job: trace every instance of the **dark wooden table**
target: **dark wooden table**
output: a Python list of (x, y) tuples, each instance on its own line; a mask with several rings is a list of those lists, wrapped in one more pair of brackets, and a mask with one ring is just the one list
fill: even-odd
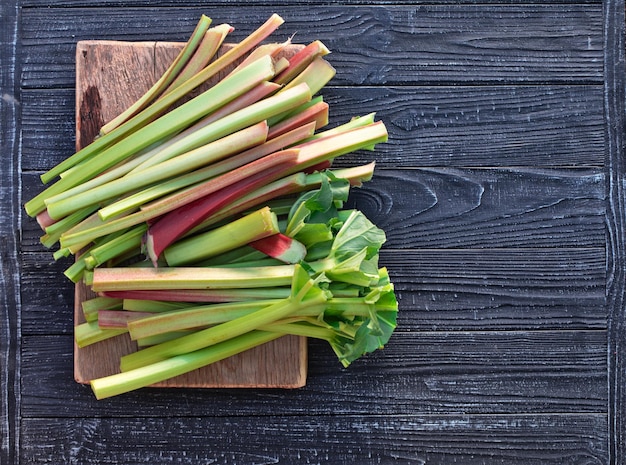
[[(1, 280), (0, 296), (1, 464), (300, 464), (593, 464), (626, 463), (624, 396), (626, 224), (624, 130), (624, 1), (565, 1), (545, 5), (532, 1), (438, 1), (395, 4), (384, 0), (365, 7), (361, 2), (207, 2), (184, 0), (5, 0), (0, 4)], [(320, 38), (333, 52), (329, 59), (339, 72), (324, 94), (336, 121), (375, 110), (390, 130), (390, 141), (373, 154), (355, 154), (350, 161), (376, 158), (376, 178), (355, 196), (355, 201), (389, 236), (381, 260), (393, 276), (400, 303), (399, 328), (386, 349), (343, 370), (325, 344), (310, 342), (309, 383), (300, 390), (146, 389), (105, 401), (96, 401), (89, 388), (73, 382), (72, 331), (73, 286), (61, 275), (68, 262), (55, 262), (39, 243), (37, 226), (22, 213), (21, 204), (39, 190), (38, 175), (74, 151), (74, 50), (78, 39), (186, 40), (201, 13), (236, 26), (233, 39), (242, 38), (275, 11), (287, 20), (276, 37), (295, 35), (300, 43)]]

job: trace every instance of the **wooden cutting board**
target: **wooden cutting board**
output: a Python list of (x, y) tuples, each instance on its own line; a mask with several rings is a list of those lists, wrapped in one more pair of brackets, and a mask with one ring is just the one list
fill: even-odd
[[(76, 58), (76, 101), (77, 149), (89, 144), (94, 138), (102, 125), (120, 113), (147, 91), (171, 63), (182, 47), (180, 43), (160, 42), (82, 41), (77, 43)], [(306, 339), (302, 337), (286, 336), (223, 361), (155, 385), (165, 387), (228, 388), (232, 387), (295, 388), (305, 386), (307, 366)], [(119, 372), (119, 360), (121, 356), (138, 350), (127, 334), (83, 348), (75, 347), (74, 366), (75, 380), (80, 383)], [(81, 305), (84, 300), (94, 296), (84, 284), (77, 284), (75, 291), (75, 325), (84, 322)], [(294, 45), (287, 50), (286, 55), (294, 53), (300, 46)], [(229, 45), (224, 45), (219, 53), (223, 52)]]

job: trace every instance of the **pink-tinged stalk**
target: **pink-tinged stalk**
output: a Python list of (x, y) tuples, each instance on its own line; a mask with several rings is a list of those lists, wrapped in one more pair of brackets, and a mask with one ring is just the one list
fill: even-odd
[(45, 229), (58, 221), (52, 218), (51, 218), (47, 210), (48, 209), (44, 210), (36, 216), (36, 220), (39, 225), (41, 229), (45, 231)]
[(284, 298), (289, 296), (290, 292), (290, 287), (274, 287), (276, 288), (226, 289), (179, 289), (167, 290), (163, 289), (149, 290), (138, 290), (106, 291), (100, 293), (102, 297), (107, 297), (128, 300), (152, 300), (168, 302), (220, 303), (251, 300), (271, 298)]
[(228, 34), (232, 32), (234, 28), (227, 24), (222, 24), (211, 28), (206, 31), (196, 51), (188, 62), (171, 84), (163, 91), (162, 95), (166, 95), (186, 81), (190, 79), (207, 66), (214, 57)]
[(239, 268), (213, 267), (175, 267), (153, 268), (148, 267), (138, 268), (127, 267), (109, 268), (95, 268), (88, 282), (95, 293), (122, 290), (148, 290), (177, 289), (222, 289), (255, 288), (286, 286), (291, 284), (294, 272), (294, 265), (281, 265), (279, 266)]
[[(196, 196), (186, 194), (188, 198), (193, 198), (192, 202), (184, 202), (184, 207), (174, 210), (160, 218), (149, 228), (145, 241), (146, 250), (152, 262), (156, 264), (163, 250), (190, 230), (227, 205), (260, 187), (288, 175), (304, 170), (335, 156), (343, 154), (358, 148), (360, 144), (386, 139), (387, 135), (385, 127), (375, 123), (369, 127), (357, 129), (331, 137), (317, 140), (309, 144), (301, 144), (305, 153), (288, 150), (272, 154), (247, 165), (224, 176), (231, 176), (237, 184), (230, 183), (217, 193), (213, 185), (215, 180), (194, 188)], [(284, 162), (274, 163), (275, 158), (283, 158), (285, 154), (290, 155)]]
[(305, 140), (314, 134), (315, 123), (311, 122), (273, 139), (203, 168), (141, 191), (123, 198), (118, 201), (99, 210), (98, 214), (103, 220), (107, 220), (122, 213), (125, 213), (164, 196), (231, 171), (255, 160)]
[(281, 43), (274, 43), (262, 44), (257, 47), (248, 54), (248, 56), (232, 71), (235, 72), (250, 63), (264, 55), (269, 55), (275, 59), (279, 59), (279, 56), (284, 50), (287, 46), (291, 45), (291, 38), (286, 41)]
[(98, 310), (98, 326), (102, 329), (127, 329), (128, 322), (154, 315), (152, 313), (142, 312), (131, 312), (123, 310)]
[[(250, 165), (257, 163), (254, 162), (244, 166), (245, 170), (251, 173), (246, 176), (242, 176), (234, 182), (217, 191), (211, 189), (210, 193), (185, 204), (181, 207), (166, 214), (151, 225), (146, 235), (145, 246), (147, 254), (155, 265), (163, 251), (170, 245), (215, 212), (249, 192), (273, 180), (272, 176), (268, 172), (280, 172), (290, 165), (290, 162), (275, 163), (267, 169), (255, 170), (250, 171)], [(256, 161), (264, 162), (273, 157), (268, 156)], [(294, 160), (296, 156), (290, 156), (289, 160)]]
[[(146, 241), (146, 250), (153, 263), (157, 263), (159, 257), (165, 248), (224, 206), (264, 184), (268, 183), (310, 167), (324, 161), (375, 143), (386, 141), (388, 136), (383, 122), (378, 122), (334, 135), (298, 145), (300, 152), (294, 152), (290, 160), (280, 164), (273, 164), (269, 167), (263, 167), (262, 163), (271, 163), (275, 156), (289, 152), (285, 151), (270, 155), (245, 166), (237, 173), (238, 169), (230, 173), (238, 185), (222, 191), (220, 195), (207, 195), (216, 192), (214, 180), (186, 191), (180, 201), (186, 207), (171, 212), (159, 219), (148, 230)], [(245, 181), (240, 180), (251, 176)]]
[[(188, 233), (192, 234), (203, 230), (218, 222), (277, 198), (298, 194), (310, 188), (318, 187), (321, 182), (320, 178), (306, 176), (305, 172), (319, 168), (323, 169), (329, 165), (329, 160), (310, 167), (302, 172), (287, 176), (257, 189), (217, 212)], [(372, 162), (365, 165), (355, 167), (331, 170), (339, 178), (347, 179), (352, 186), (359, 187), (366, 181), (371, 180), (376, 163)]]
[(282, 233), (279, 233), (251, 242), (248, 245), (261, 252), (273, 258), (275, 258), (285, 263), (292, 264), (298, 263), (305, 258), (307, 251), (305, 246), (298, 241)]
[(327, 125), (329, 120), (329, 107), (328, 103), (322, 101), (317, 103), (294, 115), (270, 127), (268, 135), (268, 139), (274, 138), (305, 124), (314, 122), (317, 129), (321, 128)]
[(273, 81), (280, 84), (286, 84), (303, 71), (315, 58), (326, 55), (330, 52), (326, 46), (319, 40), (311, 43), (302, 49), (289, 59), (289, 67), (277, 74)]
[[(142, 172), (146, 168), (161, 162), (186, 151), (249, 126), (266, 120), (284, 111), (290, 111), (311, 100), (311, 94), (307, 83), (302, 84), (287, 91), (258, 101), (196, 129), (183, 138), (173, 146), (157, 153), (151, 158), (135, 168), (133, 172)], [(256, 63), (264, 60), (261, 58), (238, 73), (242, 73)]]
[(163, 161), (157, 164), (150, 166), (139, 172), (132, 172), (122, 177), (76, 195), (48, 205), (48, 210), (53, 216), (64, 217), (77, 209), (100, 203), (117, 197), (145, 186), (185, 173), (192, 171), (208, 164), (222, 159), (265, 142), (268, 129), (267, 124), (263, 121), (252, 126), (245, 128), (175, 157)]

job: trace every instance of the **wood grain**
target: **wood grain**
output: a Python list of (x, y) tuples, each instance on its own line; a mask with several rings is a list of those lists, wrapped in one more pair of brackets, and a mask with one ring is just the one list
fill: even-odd
[(605, 49), (607, 66), (605, 79), (606, 85), (605, 109), (607, 117), (606, 133), (607, 141), (606, 159), (607, 173), (607, 293), (608, 357), (609, 421), (609, 461), (623, 464), (626, 460), (626, 416), (624, 408), (626, 404), (626, 366), (623, 355), (626, 345), (626, 316), (624, 310), (626, 306), (626, 240), (625, 203), (626, 193), (624, 182), (626, 175), (626, 165), (624, 161), (624, 129), (626, 125), (624, 103), (626, 98), (624, 80), (626, 73), (626, 65), (623, 52), (625, 46), (623, 29), (626, 20), (624, 5), (610, 3), (606, 5), (607, 16)]
[[(144, 94), (172, 62), (182, 45), (178, 44), (149, 42), (129, 43), (110, 41), (85, 41), (77, 43), (76, 54), (76, 124), (77, 128), (76, 145), (78, 149), (93, 141), (101, 126), (121, 112)], [(159, 383), (154, 386), (211, 388), (220, 387), (252, 387), (297, 388), (306, 384), (306, 339), (301, 337), (286, 336), (227, 359)], [(126, 334), (82, 348), (75, 346), (74, 371), (76, 381), (82, 383), (119, 372), (119, 358), (137, 350), (137, 346)], [(95, 296), (86, 285), (80, 283), (76, 285), (74, 311), (74, 324), (84, 323), (81, 302)], [(219, 80), (218, 76), (207, 82), (206, 87)], [(299, 47), (293, 46), (287, 54), (292, 53)]]
[[(604, 248), (582, 248), (571, 247), (559, 249), (438, 249), (420, 250), (382, 249), (381, 264), (388, 267), (395, 285), (401, 307), (399, 315), (400, 327), (409, 330), (465, 330), (606, 329), (606, 316), (602, 310), (605, 304), (606, 280), (605, 252)], [(71, 334), (73, 329), (70, 311), (73, 305), (72, 285), (62, 275), (65, 266), (69, 266), (70, 262), (49, 264), (47, 252), (24, 255), (22, 282), (30, 291), (22, 297), (22, 331), (24, 335)]]
[[(310, 341), (309, 360), (309, 379), (305, 387), (285, 393), (278, 390), (261, 390), (145, 389), (105, 402), (96, 401), (88, 388), (80, 385), (70, 386), (72, 349), (71, 337), (30, 336), (24, 339), (23, 399), (25, 417), (106, 417), (114, 415), (151, 416), (141, 405), (161, 405), (171, 418), (189, 416), (189, 405), (211, 418), (233, 415), (232, 407), (236, 405), (237, 415), (263, 416), (282, 415), (363, 415), (374, 414), (382, 416), (446, 414), (462, 413), (490, 415), (503, 414), (578, 413), (597, 414), (606, 412), (606, 331), (410, 331), (401, 326), (385, 350), (362, 359), (343, 370), (330, 348), (322, 342)], [(50, 366), (44, 374), (36, 367)]]
[(461, 463), (469, 465), (495, 464), (522, 465), (579, 465), (583, 463), (605, 463), (606, 449), (605, 419), (600, 415), (583, 416), (577, 415), (501, 416), (441, 415), (421, 417), (400, 415), (382, 418), (374, 415), (320, 417), (309, 415), (290, 417), (239, 417), (214, 419), (209, 428), (204, 419), (193, 416), (179, 419), (172, 424), (158, 417), (148, 420), (155, 430), (168, 430), (168, 435), (155, 441), (153, 428), (145, 428), (146, 419), (120, 418), (87, 418), (77, 421), (58, 419), (31, 419), (24, 421), (24, 433), (28, 438), (47, 437), (48, 447), (42, 448), (34, 440), (23, 444), (23, 458), (38, 463), (58, 461), (88, 465), (162, 463), (235, 463), (239, 464), (306, 463), (334, 463), (347, 465), (402, 464), (442, 464)]
[[(388, 143), (380, 145), (375, 152), (356, 153), (337, 161), (337, 166), (376, 160), (378, 168), (434, 167), (604, 167), (604, 114), (602, 106), (602, 85), (582, 86), (411, 86), (341, 87), (332, 85), (324, 89), (324, 99), (330, 104), (330, 126), (345, 122), (355, 115), (376, 112), (377, 118), (385, 121), (390, 136)], [(63, 89), (44, 90), (30, 89), (23, 94), (24, 125), (23, 166), (24, 171), (43, 171), (72, 153), (75, 129), (73, 124), (74, 92)], [(335, 65), (334, 52), (328, 59)]]
[(19, 28), (20, 8), (16, 3), (8, 2), (0, 6), (2, 25), (0, 29), (0, 120), (0, 199), (0, 213), (2, 220), (0, 224), (0, 463), (17, 463), (20, 459), (21, 411), (21, 386), (20, 373), (21, 341), (20, 326), (21, 322), (20, 305), (21, 286), (20, 277), (20, 215), (17, 213), (21, 207), (20, 187), (20, 86), (18, 73), (14, 71), (20, 68), (19, 46), (14, 33)]
[(19, 98), (14, 121), (0, 119), (2, 145), (1, 174), (22, 167), (18, 197), (29, 198), (38, 190), (37, 176), (74, 151), (74, 47), (77, 39), (184, 40), (201, 13), (232, 22), (238, 40), (275, 10), (288, 20), (277, 36), (285, 38), (297, 29), (297, 41), (321, 38), (334, 50), (329, 57), (340, 75), (325, 92), (334, 122), (373, 109), (388, 126), (392, 140), (373, 153), (355, 153), (349, 161), (377, 159), (377, 175), (351, 200), (384, 226), (390, 238), (381, 258), (394, 274), (401, 308), (399, 328), (388, 348), (343, 370), (326, 344), (309, 340), (309, 377), (302, 389), (148, 389), (98, 403), (87, 386), (73, 382), (72, 287), (60, 274), (64, 267), (39, 246), (35, 227), (16, 210), (0, 227), (6, 245), (17, 235), (19, 255), (2, 255), (20, 267), (20, 278), (10, 278), (17, 301), (3, 301), (0, 329), (0, 372), (15, 390), (3, 399), (0, 463), (73, 463), (90, 464), (181, 463), (475, 464), (526, 465), (625, 464), (624, 367), (624, 208), (624, 1), (475, 1), (389, 2), (265, 2), (165, 0), (72, 0), (9, 0), (1, 5), (9, 27), (0, 29), (0, 40), (18, 34), (13, 45), (0, 44), (3, 65), (15, 63), (15, 77), (0, 80), (1, 90)]
[[(602, 83), (602, 19), (602, 4), (491, 5), (450, 3), (442, 5), (313, 5), (307, 9), (292, 4), (263, 6), (248, 9), (233, 5), (216, 8), (177, 8), (173, 15), (168, 8), (57, 8), (52, 16), (40, 8), (24, 9), (23, 14), (23, 40), (24, 66), (22, 77), (24, 87), (72, 87), (74, 75), (72, 52), (76, 41), (107, 37), (114, 40), (137, 41), (151, 40), (172, 41), (187, 40), (182, 31), (191, 31), (201, 12), (212, 16), (216, 23), (227, 22), (235, 26), (231, 41), (239, 41), (273, 13), (278, 11), (287, 23), (275, 34), (276, 40), (283, 40), (296, 33), (299, 44), (321, 39), (333, 52), (332, 61), (341, 72), (333, 81), (334, 85), (487, 84)], [(57, 59), (50, 64), (47, 58), (54, 49)], [(67, 34), (67, 23), (72, 23), (72, 36)], [(117, 24), (114, 31), (109, 24)]]

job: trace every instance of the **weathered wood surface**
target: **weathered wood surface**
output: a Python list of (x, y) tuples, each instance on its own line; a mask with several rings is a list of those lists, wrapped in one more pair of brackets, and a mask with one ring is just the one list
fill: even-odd
[[(12, 220), (2, 224), (2, 356), (1, 463), (237, 463), (626, 464), (624, 413), (624, 214), (624, 2), (434, 2), (411, 4), (307, 1), (268, 6), (267, 2), (216, 1), (200, 6), (194, 1), (111, 1), (61, 0), (54, 3), (26, 0), (19, 4), (2, 2), (3, 18), (18, 28), (1, 28), (2, 80), (2, 104), (2, 210)], [(36, 227), (18, 211), (18, 204), (40, 190), (37, 176), (72, 152), (74, 141), (74, 54), (78, 39), (184, 41), (201, 12), (237, 27), (232, 39), (239, 40), (275, 10), (287, 19), (280, 38), (296, 33), (299, 42), (321, 38), (333, 51), (329, 58), (339, 72), (323, 96), (331, 103), (331, 121), (375, 110), (389, 127), (391, 140), (374, 153), (355, 154), (347, 161), (377, 159), (377, 176), (351, 200), (386, 230), (390, 240), (381, 257), (396, 284), (401, 308), (399, 329), (387, 349), (346, 369), (339, 368), (328, 347), (310, 340), (308, 385), (300, 390), (148, 389), (99, 403), (87, 387), (73, 382), (72, 285), (60, 275), (68, 262), (54, 263), (39, 245)]]

